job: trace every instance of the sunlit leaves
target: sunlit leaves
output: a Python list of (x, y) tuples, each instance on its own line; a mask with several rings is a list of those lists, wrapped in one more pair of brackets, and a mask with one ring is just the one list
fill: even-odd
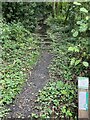
[(86, 67), (90, 66), (89, 65), (89, 63), (85, 61), (83, 61), (83, 65)]
[[(55, 81), (50, 82), (46, 85), (42, 91), (41, 90), (38, 97), (38, 101), (36, 102), (40, 103), (40, 106), (37, 106), (40, 111), (41, 114), (38, 114), (38, 119), (39, 118), (43, 118), (43, 117), (47, 118), (48, 117), (50, 118), (52, 115), (54, 111), (55, 115), (54, 117), (56, 117), (57, 119), (58, 115), (59, 115), (62, 119), (64, 114), (65, 116), (69, 117), (73, 115), (71, 108), (69, 106), (69, 102), (70, 102), (74, 99), (72, 98), (77, 96), (73, 93), (75, 93), (75, 88), (76, 90), (75, 86), (73, 89), (73, 85), (68, 84), (61, 81), (62, 80), (56, 80), (58, 81), (53, 82)], [(74, 103), (70, 106), (75, 107), (76, 107)], [(31, 114), (35, 116), (33, 117), (37, 116), (37, 114), (33, 114), (35, 113)], [(55, 112), (54, 110), (55, 108)], [(43, 116), (44, 115), (46, 116)]]
[(70, 65), (72, 66), (73, 65), (77, 66), (81, 61), (80, 58), (78, 61), (74, 56), (71, 60)]
[(78, 31), (76, 31), (73, 33), (73, 37), (77, 37), (78, 35)]
[(90, 18), (89, 16), (86, 16), (86, 20), (89, 20)]
[(75, 62), (75, 66), (79, 64), (81, 61), (82, 60), (76, 60)]
[(75, 52), (79, 52), (79, 47), (75, 46), (71, 47), (69, 47), (68, 50), (69, 51)]
[(81, 6), (80, 5), (82, 4), (78, 2), (74, 2), (73, 4)]
[(70, 64), (71, 65), (73, 65), (74, 64), (76, 59), (74, 58), (72, 58)]
[(88, 10), (86, 8), (82, 7), (81, 9), (80, 7), (80, 11), (84, 13), (88, 13)]
[(80, 33), (81, 32), (85, 32), (88, 28), (88, 24), (82, 23), (79, 28)]

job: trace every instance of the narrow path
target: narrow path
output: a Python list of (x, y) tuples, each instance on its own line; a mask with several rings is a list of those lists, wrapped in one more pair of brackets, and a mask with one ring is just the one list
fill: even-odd
[[(38, 62), (37, 63), (37, 64), (31, 72), (30, 78), (26, 81), (25, 85), (22, 90), (20, 94), (18, 95), (17, 96), (12, 106), (12, 103), (9, 108), (10, 108), (11, 112), (9, 112), (9, 114), (5, 117), (8, 118), (12, 118), (10, 119), (17, 118), (28, 118), (32, 113), (33, 112), (35, 111), (35, 101), (39, 91), (40, 90), (44, 87), (49, 80), (49, 72), (48, 68), (53, 57), (53, 56), (48, 50), (48, 45), (46, 44), (42, 44), (42, 47), (41, 46), (42, 51), (41, 56)], [(48, 35), (44, 34), (41, 33), (40, 35), (41, 35), (40, 37), (42, 41), (46, 42), (47, 38), (45, 37)], [(44, 46), (45, 48), (44, 50), (43, 48)], [(49, 39), (48, 40), (49, 42)]]
[(14, 102), (14, 104), (10, 106), (11, 111), (7, 117), (10, 118), (20, 118), (24, 117), (26, 118), (32, 113), (35, 106), (34, 107), (35, 100), (39, 90), (41, 90), (49, 80), (48, 67), (52, 59), (53, 55), (49, 53), (46, 51), (45, 50), (42, 54), (40, 59), (35, 67), (32, 71), (30, 79), (28, 79), (22, 91), (17, 97)]

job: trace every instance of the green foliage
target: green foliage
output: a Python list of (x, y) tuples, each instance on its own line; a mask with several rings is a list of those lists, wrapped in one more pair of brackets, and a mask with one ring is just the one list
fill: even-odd
[(11, 3), (5, 2), (7, 3), (2, 3), (2, 6), (3, 10), (2, 8), (3, 16), (6, 20), (7, 22), (18, 21), (23, 23), (21, 24), (23, 24), (25, 28), (29, 29), (29, 31), (34, 31), (37, 21), (36, 18), (35, 14), (36, 15), (35, 11), (36, 9), (35, 10), (36, 4), (37, 3), (34, 3), (30, 4), (26, 2), (27, 3), (19, 2), (15, 2)]
[[(75, 86), (73, 89), (73, 84), (71, 85), (67, 84), (69, 83), (64, 84), (63, 82), (58, 80), (58, 81), (49, 82), (49, 83), (41, 92), (40, 90), (39, 96), (37, 100), (38, 104), (40, 104), (40, 106), (37, 106), (38, 110), (40, 110), (40, 115), (37, 116), (40, 118), (45, 118), (43, 119), (50, 118), (58, 118), (60, 119), (65, 118), (63, 119), (67, 118), (72, 117), (70, 118), (75, 118), (74, 110), (76, 109), (76, 104), (74, 100), (75, 99), (77, 99), (76, 91), (77, 93)], [(33, 117), (35, 117), (38, 115), (32, 114)]]
[(50, 28), (47, 33), (53, 41), (52, 46), (55, 56), (50, 67), (50, 76), (52, 81), (40, 92), (37, 102), (41, 104), (37, 107), (39, 114), (32, 113), (32, 116), (37, 119), (37, 118), (44, 119), (52, 117), (63, 119), (77, 119), (77, 100), (76, 102), (77, 96), (77, 76), (90, 76), (88, 71), (90, 71), (90, 54), (88, 50), (89, 45), (88, 40), (89, 42), (90, 22), (89, 9), (90, 3), (86, 2), (85, 3), (73, 2), (65, 2), (41, 3), (37, 3), (33, 2), (32, 4), (20, 2), (8, 3), (7, 1), (6, 3), (2, 3), (3, 7), (2, 6), (3, 18), (8, 24), (2, 24), (2, 33), (0, 42), (3, 48), (2, 55), (2, 61), (3, 65), (1, 67), (1, 75), (2, 75), (0, 83), (0, 102), (2, 106), (0, 106), (0, 117), (6, 114), (7, 110), (3, 108), (4, 105), (12, 102), (16, 95), (20, 90), (24, 82), (27, 77), (27, 73), (30, 69), (33, 64), (35, 64), (38, 55), (38, 51), (32, 51), (32, 48), (38, 48), (36, 39), (34, 43), (34, 39), (35, 39), (29, 31), (34, 32), (37, 25), (41, 25), (42, 27), (42, 23), (47, 24)]
[(76, 31), (73, 33), (73, 37), (77, 37), (78, 35), (78, 31)]
[(83, 60), (83, 64), (85, 67), (89, 67), (89, 63), (84, 61)]
[(82, 36), (84, 34), (86, 36), (84, 33), (88, 30), (89, 30), (89, 26), (90, 28), (89, 23), (90, 23), (89, 20), (90, 22), (88, 11), (86, 6), (86, 8), (82, 6), (80, 6), (78, 13), (78, 14), (82, 14), (81, 15), (80, 19), (78, 16), (75, 20), (76, 20), (75, 23), (76, 24), (72, 32), (73, 32), (73, 37), (77, 37), (78, 33), (80, 37), (80, 34)]
[(88, 36), (86, 33), (89, 29), (90, 25), (89, 27), (89, 18), (87, 12), (88, 14), (88, 10), (84, 7), (80, 7), (79, 9), (80, 9), (79, 13), (80, 11), (82, 15), (81, 19), (80, 17), (79, 20), (76, 20), (76, 25), (74, 29), (72, 30), (73, 36), (74, 37), (76, 38), (76, 43), (71, 45), (68, 49), (68, 50), (70, 54), (69, 57), (70, 55), (70, 65), (73, 71), (74, 70), (75, 70), (77, 75), (85, 76), (89, 76), (88, 72), (89, 66), (89, 64), (90, 54), (88, 50), (89, 44), (89, 42), (88, 42), (90, 38)]
[[(50, 28), (47, 32), (47, 33), (51, 38), (53, 41), (53, 45), (52, 43), (53, 50), (55, 54), (55, 57), (50, 67), (50, 73), (51, 79), (55, 79), (57, 83), (57, 79), (61, 79), (62, 80), (58, 82), (64, 81), (63, 82), (65, 86), (65, 83), (69, 83), (69, 89), (71, 85), (72, 87), (72, 82), (73, 84), (73, 88), (71, 89), (75, 89), (77, 92), (77, 87), (76, 89), (77, 83), (77, 76), (89, 76), (88, 71), (89, 67), (89, 63), (90, 55), (88, 49), (89, 44), (88, 43), (89, 38), (85, 36), (88, 34), (85, 34), (88, 29), (89, 31), (89, 21), (88, 23), (89, 18), (86, 16), (88, 16), (86, 12), (83, 13), (83, 9), (82, 11), (83, 17), (74, 22), (76, 23), (73, 30), (72, 29), (73, 37), (71, 35), (69, 39), (67, 35), (68, 34), (63, 34), (61, 33), (62, 29), (59, 25), (60, 24), (55, 23), (54, 18), (49, 18), (47, 21), (50, 26)], [(57, 114), (62, 114), (62, 116), (69, 116), (69, 118), (72, 118), (72, 111), (70, 105), (68, 111), (66, 106), (63, 106), (61, 111), (58, 113), (57, 111)], [(66, 88), (63, 90), (60, 89), (59, 93), (66, 94)], [(45, 110), (44, 115), (51, 117), (50, 115), (54, 112), (51, 113), (51, 114)], [(43, 103), (45, 102), (44, 100), (48, 100), (43, 96), (41, 102), (43, 99)], [(54, 104), (57, 106), (59, 101), (58, 99)], [(59, 88), (62, 83), (58, 84)], [(54, 89), (52, 89), (52, 92), (51, 95), (54, 91)], [(74, 94), (74, 93), (70, 96), (72, 97)], [(54, 95), (52, 95), (53, 97), (51, 98), (54, 98)], [(77, 105), (74, 101), (76, 107)], [(67, 103), (66, 99), (65, 97), (65, 100)], [(48, 103), (47, 101), (47, 105), (48, 107)], [(73, 113), (75, 114), (75, 110)], [(60, 103), (59, 106), (61, 107)], [(46, 97), (48, 98), (47, 95)], [(80, 3), (79, 5), (81, 5)], [(74, 19), (76, 20), (76, 18)], [(84, 34), (84, 38), (83, 36)], [(52, 84), (51, 86), (53, 86)], [(47, 91), (49, 91), (48, 89)], [(74, 100), (74, 98), (72, 99)], [(68, 86), (67, 87), (68, 89)], [(40, 97), (41, 99), (41, 96)], [(62, 104), (62, 101), (61, 102)], [(69, 106), (69, 103), (68, 104)], [(48, 114), (45, 114), (46, 113)]]
[(74, 2), (75, 5), (79, 5), (80, 7), (81, 3), (77, 2)]
[(77, 72), (79, 76), (80, 74), (81, 73), (83, 72), (84, 74), (82, 75), (89, 76), (88, 72), (89, 66), (90, 52), (89, 54), (88, 47), (89, 44), (88, 43), (88, 38), (86, 39), (82, 39), (75, 44), (77, 45), (72, 45), (72, 48), (71, 45), (68, 49), (70, 58), (70, 64), (72, 67), (73, 70), (74, 68)]
[(59, 26), (62, 22), (63, 20), (64, 22), (65, 17), (61, 16), (58, 16), (54, 18), (51, 16), (50, 16), (46, 19), (45, 23), (46, 23), (51, 26), (51, 25), (56, 24)]
[(53, 50), (55, 54), (55, 58), (54, 58), (52, 63), (50, 67), (51, 74), (50, 72), (51, 77), (55, 78), (53, 79), (57, 79), (61, 78), (63, 81), (67, 81), (68, 79), (68, 82), (71, 82), (72, 78), (72, 74), (69, 66), (68, 65), (70, 60), (69, 59), (68, 52), (67, 50), (69, 46), (69, 44), (66, 40), (65, 42), (65, 36), (63, 36), (61, 32), (57, 32), (57, 29), (56, 32), (53, 33), (53, 30), (54, 32), (56, 27), (54, 27), (54, 31), (52, 28), (52, 31), (49, 31), (53, 34), (50, 34), (51, 39), (53, 39), (53, 45), (52, 43)]
[(82, 7), (81, 9), (80, 7), (80, 11), (83, 13), (88, 13), (88, 10), (86, 8)]
[(35, 29), (37, 25), (39, 20), (43, 20), (43, 18), (47, 17), (48, 12), (48, 8), (50, 11), (50, 6), (46, 6), (46, 3), (32, 2), (33, 3), (28, 2), (30, 3), (26, 2), (12, 2), (14, 3), (10, 2), (3, 2), (2, 4), (2, 8), (3, 16), (7, 23), (8, 22), (10, 23), (15, 21), (17, 22), (21, 22), (24, 26), (25, 28), (32, 32), (35, 32)]
[[(2, 50), (3, 48), (2, 55), (1, 73), (2, 74), (0, 82), (0, 95), (1, 93), (0, 104), (4, 107), (3, 105), (10, 104), (15, 97), (20, 91), (24, 83), (28, 76), (27, 74), (35, 63), (36, 63), (37, 58), (39, 54), (39, 51), (37, 50), (38, 51), (34, 50), (33, 52), (32, 48), (37, 48), (40, 46), (37, 46), (37, 40), (34, 39), (31, 33), (24, 28), (20, 23), (14, 23), (10, 24), (2, 23), (2, 35), (0, 37), (2, 40)], [(4, 110), (2, 109), (1, 108), (0, 115), (1, 117), (3, 112), (4, 115)]]
[[(71, 45), (71, 43), (68, 43), (67, 38), (66, 40), (64, 35), (60, 32), (60, 28), (58, 32), (57, 29), (57, 25), (54, 27), (52, 27), (52, 24), (49, 30), (48, 34), (51, 38), (53, 41), (52, 45), (53, 51), (55, 54), (55, 58), (53, 60), (51, 65), (50, 66), (50, 71), (51, 81), (53, 82), (49, 82), (39, 94), (37, 101), (36, 101), (38, 105), (36, 108), (39, 112), (39, 114), (32, 113), (34, 114), (31, 115), (35, 118), (44, 119), (52, 118), (61, 119), (77, 119), (77, 100), (76, 102), (77, 96), (77, 92), (76, 79), (74, 77), (72, 70), (69, 65), (70, 59), (69, 60), (68, 49), (69, 45)], [(76, 47), (75, 50), (76, 51), (77, 51)], [(59, 79), (61, 80), (58, 80)]]
[(8, 114), (6, 113), (10, 110), (9, 109), (5, 109), (3, 105), (0, 103), (0, 118), (4, 118), (2, 117)]

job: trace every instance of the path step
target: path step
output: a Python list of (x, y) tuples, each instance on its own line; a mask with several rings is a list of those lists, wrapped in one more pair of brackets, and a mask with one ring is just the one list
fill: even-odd
[(44, 37), (40, 38), (39, 40), (48, 42), (50, 42), (48, 41), (53, 42), (53, 40), (49, 38), (42, 38)]
[(51, 44), (53, 42), (47, 41), (41, 41), (39, 42), (35, 43), (37, 44)]
[[(43, 50), (52, 50), (53, 48), (49, 45), (42, 45), (41, 48)], [(46, 46), (47, 46), (47, 47), (46, 48)]]
[(46, 34), (42, 34), (41, 36), (41, 34), (38, 36), (43, 37), (48, 37), (48, 35)]
[(43, 48), (40, 49), (44, 50), (53, 50), (53, 48), (48, 48), (43, 47)]

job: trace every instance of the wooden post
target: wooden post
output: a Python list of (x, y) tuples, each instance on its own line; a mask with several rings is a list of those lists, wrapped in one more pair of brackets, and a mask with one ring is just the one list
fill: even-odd
[(81, 120), (90, 120), (89, 115), (89, 78), (85, 77), (78, 77), (78, 118)]

